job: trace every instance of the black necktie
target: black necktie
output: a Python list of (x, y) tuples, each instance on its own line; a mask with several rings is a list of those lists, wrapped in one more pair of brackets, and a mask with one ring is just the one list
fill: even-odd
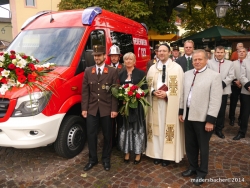
[(116, 64), (114, 63), (112, 63), (114, 68), (115, 66), (116, 68)]
[(162, 83), (166, 82), (165, 81), (165, 75), (166, 69), (166, 65), (163, 65), (162, 79)]
[(102, 69), (98, 68), (98, 75), (97, 73), (98, 79), (99, 79), (101, 75), (101, 70)]
[(187, 59), (187, 72), (190, 68), (190, 64), (191, 58), (189, 56)]

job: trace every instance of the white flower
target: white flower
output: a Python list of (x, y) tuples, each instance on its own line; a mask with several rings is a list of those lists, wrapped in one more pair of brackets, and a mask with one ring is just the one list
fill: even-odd
[(10, 73), (10, 71), (5, 69), (1, 72), (2, 76), (8, 77)]
[(16, 58), (17, 60), (21, 60), (23, 58), (18, 54), (16, 54)]
[(139, 87), (137, 91), (139, 94), (143, 93), (143, 90), (140, 88)]
[(32, 56), (29, 57), (33, 60), (31, 61), (36, 61), (36, 59)]
[(12, 62), (15, 66), (17, 62), (17, 59), (13, 59)]
[(26, 66), (27, 62), (26, 60), (22, 59), (16, 63), (16, 67), (23, 68)]
[[(5, 57), (4, 56), (0, 56), (0, 62), (4, 62), (5, 61)], [(1, 68), (2, 66), (3, 65), (0, 66)]]
[(3, 65), (2, 61), (1, 63), (0, 61), (0, 67), (4, 66)]
[(18, 81), (16, 83), (17, 88), (18, 87), (22, 87), (26, 84), (23, 84)]
[(7, 84), (10, 86), (15, 86), (16, 84), (15, 80), (11, 79), (9, 79)]
[(1, 95), (5, 95), (6, 91), (8, 90), (8, 86), (6, 84), (2, 84), (1, 89), (0, 87), (0, 91)]

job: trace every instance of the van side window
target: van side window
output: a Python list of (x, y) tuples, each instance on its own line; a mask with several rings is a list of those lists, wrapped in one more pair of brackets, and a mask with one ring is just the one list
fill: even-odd
[(101, 45), (106, 46), (105, 35), (105, 34), (104, 30), (95, 30), (91, 32), (88, 38), (86, 45), (82, 54), (81, 59), (75, 74), (76, 75), (82, 72), (88, 67), (95, 65), (95, 62), (92, 54), (93, 50), (92, 49), (93, 45)]
[(92, 49), (93, 45), (101, 45), (106, 46), (105, 35), (104, 31), (102, 30), (96, 30), (92, 31), (88, 39), (86, 46), (85, 45), (85, 50), (89, 50)]
[[(121, 50), (121, 54), (123, 55), (128, 52), (132, 52), (134, 53), (133, 39), (131, 34), (121, 33), (122, 32), (111, 31), (110, 35), (111, 37), (112, 44), (114, 44), (118, 46), (119, 46), (120, 50)], [(123, 61), (122, 57), (121, 60), (122, 61)]]

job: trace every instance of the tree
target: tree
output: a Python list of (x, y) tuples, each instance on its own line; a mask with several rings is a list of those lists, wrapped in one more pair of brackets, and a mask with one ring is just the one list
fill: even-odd
[[(240, 0), (242, 1), (234, 0), (228, 0), (230, 7), (227, 12), (226, 17), (222, 18), (216, 18), (215, 8), (218, 2), (213, 0), (209, 1), (205, 3), (198, 0), (193, 0), (185, 6), (187, 6), (187, 9), (180, 13), (179, 17), (181, 18), (182, 22), (182, 26), (187, 32), (181, 37), (185, 37), (199, 32), (216, 25), (225, 27), (232, 30), (236, 31), (240, 31), (243, 29), (250, 29), (250, 23), (246, 21), (249, 20), (249, 11), (250, 7), (249, 0)], [(201, 8), (197, 9), (197, 4)]]
[(140, 22), (146, 23), (150, 30), (151, 29), (157, 31), (161, 34), (163, 34), (177, 31), (177, 27), (175, 26), (176, 12), (172, 10), (177, 6), (184, 2), (188, 2), (190, 0), (156, 0), (158, 1), (152, 0), (104, 0), (106, 1), (100, 0), (62, 0), (59, 4), (59, 10), (83, 9), (92, 6), (98, 6), (102, 8), (121, 15), (134, 20)]

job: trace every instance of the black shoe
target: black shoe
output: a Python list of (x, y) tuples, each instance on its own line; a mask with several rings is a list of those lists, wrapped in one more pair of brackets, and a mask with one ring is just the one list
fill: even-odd
[(228, 123), (232, 126), (234, 126), (234, 120), (230, 120), (230, 123)]
[(239, 133), (232, 139), (235, 140), (240, 140), (241, 138), (245, 138), (245, 135), (243, 135)]
[(156, 165), (160, 164), (162, 160), (160, 159), (154, 159), (154, 164)]
[(215, 131), (215, 134), (220, 138), (224, 139), (225, 137), (223, 133), (221, 132), (223, 131)]
[(162, 166), (165, 167), (169, 165), (170, 163), (170, 161), (166, 160), (162, 160)]
[(196, 171), (194, 171), (189, 169), (183, 172), (182, 173), (183, 178), (184, 177), (188, 177), (193, 175), (196, 174)]
[(204, 183), (205, 179), (205, 178), (200, 176), (196, 176), (196, 177), (193, 183), (194, 185), (198, 186)]
[(136, 165), (140, 163), (141, 161), (141, 156), (140, 154), (140, 159), (138, 160), (134, 159), (134, 164)]
[(241, 124), (241, 120), (239, 118), (238, 120), (238, 126), (242, 125)]
[(98, 162), (94, 163), (87, 163), (84, 168), (84, 171), (87, 171), (94, 167), (94, 166), (98, 164)]
[(129, 159), (125, 159), (124, 157), (124, 163), (129, 163), (130, 160)]
[(110, 169), (110, 162), (103, 162), (103, 164), (104, 170), (109, 171)]

